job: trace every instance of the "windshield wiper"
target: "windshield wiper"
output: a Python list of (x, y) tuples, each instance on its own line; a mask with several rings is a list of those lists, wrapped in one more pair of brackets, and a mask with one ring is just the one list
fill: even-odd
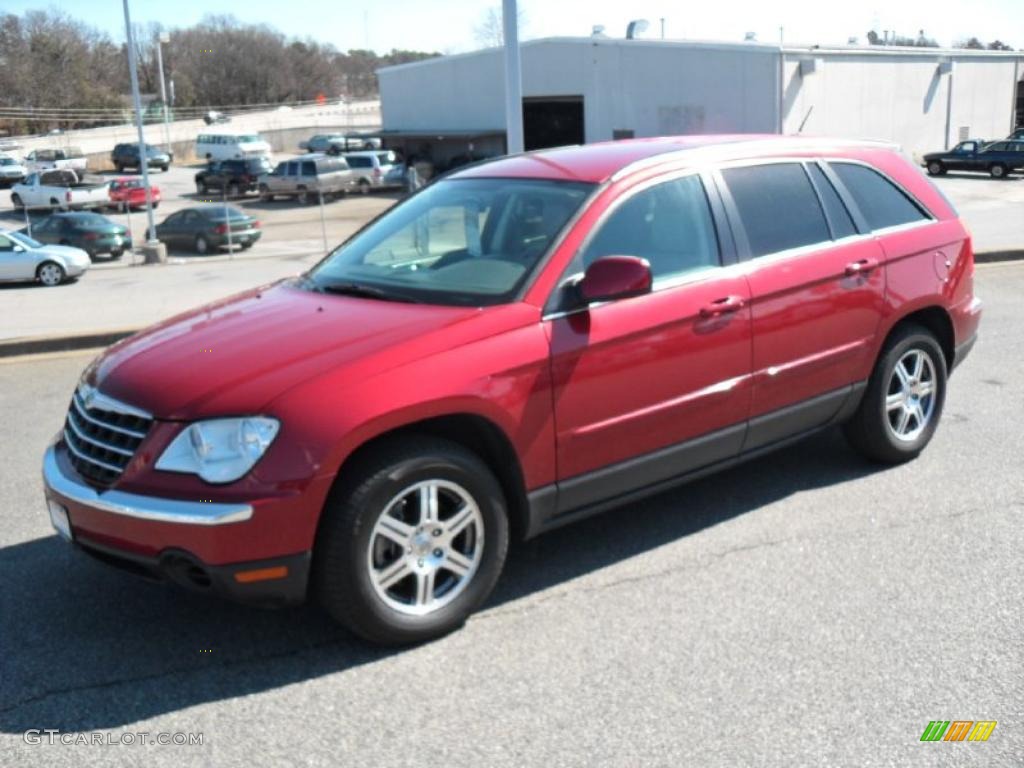
[(410, 303), (421, 303), (418, 299), (402, 294), (398, 294), (381, 288), (360, 284), (347, 282), (340, 283), (317, 284), (317, 288), (323, 292), (341, 295), (345, 295), (376, 299), (380, 300)]

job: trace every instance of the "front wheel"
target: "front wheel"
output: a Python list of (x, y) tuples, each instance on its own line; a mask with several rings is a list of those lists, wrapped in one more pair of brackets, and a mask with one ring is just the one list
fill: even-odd
[(307, 188), (303, 186), (299, 186), (297, 190), (296, 197), (297, 202), (301, 205), (307, 205), (310, 201), (310, 197)]
[(259, 197), (262, 202), (272, 202), (274, 199), (274, 195), (270, 191), (268, 186), (262, 183), (259, 187)]
[(885, 463), (899, 463), (915, 458), (930, 441), (936, 429), (943, 409), (947, 378), (946, 359), (933, 334), (916, 323), (898, 327), (887, 342), (877, 362), (858, 410), (843, 429), (850, 444), (868, 458)]
[(227, 196), (231, 198), (236, 198), (240, 196), (240, 189), (239, 185), (235, 184), (230, 184), (227, 191)]
[(44, 286), (51, 287), (59, 285), (64, 281), (66, 274), (63, 268), (58, 264), (51, 261), (42, 263), (37, 270), (37, 278)]
[(944, 175), (946, 171), (944, 164), (936, 160), (928, 163), (927, 168), (928, 173), (933, 176), (937, 176)]
[(358, 460), (328, 499), (314, 549), (313, 588), (327, 613), (358, 635), (377, 644), (398, 645), (424, 641), (452, 631), (483, 603), (495, 585), (503, 567), (508, 546), (509, 529), (504, 496), (494, 474), (476, 455), (454, 442), (416, 436), (385, 445)]
[(21, 210), (24, 208), (24, 204), (20, 196), (16, 193), (12, 193), (11, 199), (13, 207), (17, 210)]

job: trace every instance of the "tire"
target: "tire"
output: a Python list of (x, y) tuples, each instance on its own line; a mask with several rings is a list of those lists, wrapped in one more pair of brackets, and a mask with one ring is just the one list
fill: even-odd
[(236, 198), (240, 196), (240, 187), (236, 184), (229, 184), (227, 192), (227, 196), (231, 198)]
[(310, 203), (310, 197), (307, 188), (303, 186), (297, 188), (296, 198), (297, 202), (301, 205), (306, 205)]
[(946, 168), (942, 162), (936, 160), (928, 163), (927, 168), (927, 172), (932, 176), (938, 176), (946, 174)]
[(990, 167), (989, 171), (992, 178), (997, 179), (1004, 179), (1007, 175), (1007, 169), (1002, 163), (995, 163)]
[(197, 194), (204, 196), (208, 194), (208, 189), (207, 185), (203, 182), (197, 182), (196, 184)]
[(361, 178), (358, 182), (358, 190), (361, 194), (366, 195), (370, 192), (370, 183), (366, 178)]
[(111, 259), (119, 259), (123, 256), (124, 250), (122, 249), (113, 249), (110, 253)]
[[(326, 502), (314, 548), (311, 586), (322, 606), (334, 619), (365, 640), (384, 645), (404, 645), (436, 638), (461, 626), (489, 595), (501, 574), (508, 548), (509, 528), (505, 502), (500, 485), (488, 467), (477, 456), (453, 441), (414, 436), (382, 445), (356, 461)], [(420, 520), (420, 487), (435, 484), (439, 522), (408, 526), (398, 517), (386, 513), (395, 509), (410, 522)], [(462, 520), (465, 525), (448, 540), (446, 524), (458, 516), (455, 509), (470, 510)], [(393, 574), (404, 574), (385, 587), (378, 586), (373, 573), (387, 572), (390, 566)], [(376, 523), (386, 517), (395, 527), (385, 536)], [(461, 577), (446, 568), (446, 562), (467, 569)], [(433, 606), (421, 600), (428, 594)], [(406, 542), (398, 546), (392, 535)], [(429, 593), (419, 591), (433, 583)]]
[(61, 208), (61, 203), (55, 198), (50, 198), (49, 202), (50, 208), (56, 209)]
[(165, 173), (169, 171), (169, 165), (164, 165), (160, 166), (161, 170)]
[(273, 202), (274, 196), (266, 185), (261, 184), (259, 187), (259, 197), (262, 202)]
[(125, 166), (119, 163), (115, 165), (115, 169), (117, 173), (122, 174), (125, 172)]
[(244, 251), (249, 249), (254, 245), (253, 241), (250, 241), (243, 243), (240, 245), (240, 249)]
[(40, 264), (36, 271), (36, 276), (40, 283), (48, 287), (54, 287), (61, 284), (65, 280), (66, 276), (65, 270), (58, 263), (51, 261), (47, 261)]
[(201, 255), (207, 255), (210, 251), (209, 241), (202, 235), (198, 235), (195, 239), (194, 244), (194, 250)]
[[(892, 464), (901, 463), (915, 458), (930, 442), (940, 420), (946, 391), (947, 375), (945, 355), (933, 334), (920, 325), (909, 323), (895, 329), (883, 348), (857, 411), (844, 426), (845, 436), (854, 448), (871, 460)], [(901, 376), (897, 369), (898, 363), (905, 374), (915, 374), (916, 360), (923, 360), (919, 375)]]
[(12, 193), (11, 199), (13, 207), (17, 210), (21, 210), (24, 208), (24, 204), (20, 196), (16, 193)]

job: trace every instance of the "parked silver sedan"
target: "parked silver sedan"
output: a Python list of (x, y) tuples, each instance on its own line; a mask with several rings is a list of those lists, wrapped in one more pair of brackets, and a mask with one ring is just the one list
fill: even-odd
[(56, 286), (66, 281), (78, 278), (89, 268), (91, 262), (87, 253), (79, 248), (57, 245), (45, 245), (22, 233), (4, 230), (0, 230), (0, 282), (21, 281), (37, 281), (46, 286)]

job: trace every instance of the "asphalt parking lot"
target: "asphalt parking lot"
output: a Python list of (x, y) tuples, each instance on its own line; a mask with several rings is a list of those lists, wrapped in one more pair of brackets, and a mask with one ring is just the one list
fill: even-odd
[[(39, 456), (59, 425), (77, 377), (92, 353), (0, 361), (0, 403), (6, 438), (0, 442), (0, 491), (6, 519), (0, 529), (0, 762), (11, 766), (156, 765), (738, 766), (1019, 766), (1024, 749), (1024, 580), (1020, 564), (1024, 507), (1024, 263), (979, 266), (975, 288), (985, 303), (981, 342), (953, 377), (941, 428), (922, 458), (897, 468), (878, 468), (859, 459), (833, 430), (764, 459), (517, 546), (494, 598), (461, 631), (425, 647), (385, 652), (358, 643), (310, 607), (266, 613), (136, 581), (73, 553), (50, 529), (42, 499)], [(202, 732), (203, 746), (26, 744), (26, 729), (112, 733)], [(921, 733), (935, 719), (997, 720), (998, 725), (986, 743), (921, 743)]]
[[(227, 204), (240, 209), (260, 220), (263, 234), (259, 242), (243, 255), (236, 247), (233, 255), (237, 258), (289, 257), (313, 253), (324, 253), (324, 235), (328, 247), (334, 247), (367, 221), (392, 205), (402, 195), (399, 190), (381, 190), (367, 195), (355, 194), (340, 200), (324, 202), (323, 226), (319, 204), (300, 205), (293, 200), (279, 199), (270, 203), (262, 203), (254, 193), (227, 200)], [(167, 173), (158, 170), (150, 171), (150, 183), (160, 189), (162, 199), (154, 213), (157, 225), (174, 212), (190, 206), (207, 204), (211, 199), (221, 203), (223, 198), (198, 195), (193, 176), (205, 166), (200, 164), (188, 166), (173, 165)], [(130, 228), (135, 244), (144, 243), (147, 220), (145, 211), (126, 213), (102, 211), (104, 215)], [(27, 225), (25, 213), (14, 209), (9, 190), (0, 190), (0, 228), (19, 229)], [(101, 255), (94, 264), (94, 270), (133, 264), (133, 255), (126, 255), (118, 260), (111, 260)], [(210, 261), (212, 257), (203, 257), (186, 250), (172, 250), (168, 257), (181, 261)], [(112, 171), (93, 175), (106, 180), (137, 174), (119, 174)], [(46, 215), (45, 211), (35, 211), (30, 215), (34, 221)], [(292, 156), (284, 153), (273, 156), (274, 163)], [(141, 257), (134, 257), (134, 263), (141, 263)]]

